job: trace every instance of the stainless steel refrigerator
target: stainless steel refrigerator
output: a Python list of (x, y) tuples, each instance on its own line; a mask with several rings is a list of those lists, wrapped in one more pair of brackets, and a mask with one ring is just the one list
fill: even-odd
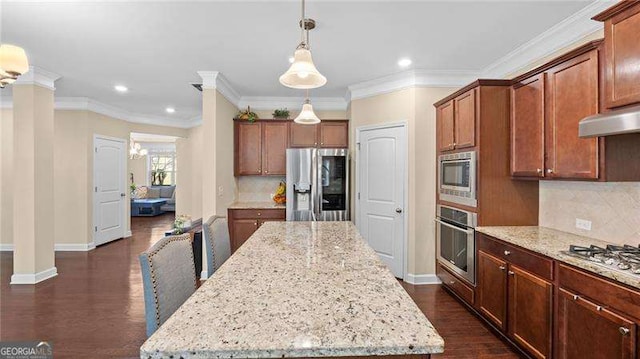
[(287, 163), (286, 174), (287, 189), (286, 216), (287, 221), (344, 221), (349, 220), (349, 162), (348, 149), (326, 149), (304, 148), (302, 149), (287, 149), (286, 158)]

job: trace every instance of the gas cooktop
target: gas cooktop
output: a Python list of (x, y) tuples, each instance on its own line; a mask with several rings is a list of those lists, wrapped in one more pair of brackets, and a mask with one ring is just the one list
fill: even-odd
[(604, 248), (598, 246), (592, 245), (588, 247), (574, 245), (570, 245), (570, 250), (562, 252), (565, 254), (591, 261), (605, 267), (640, 276), (640, 247), (636, 247), (628, 245), (619, 246), (615, 245), (608, 245)]

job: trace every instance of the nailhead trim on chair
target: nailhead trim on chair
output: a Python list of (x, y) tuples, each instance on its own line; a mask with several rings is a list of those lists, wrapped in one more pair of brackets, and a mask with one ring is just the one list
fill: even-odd
[[(154, 269), (153, 264), (152, 257), (156, 254), (167, 245), (172, 242), (183, 240), (187, 240), (191, 243), (191, 237), (188, 233), (186, 234), (177, 235), (171, 236), (167, 236), (168, 240), (164, 242), (164, 244), (152, 252), (148, 253), (149, 264), (151, 277), (152, 281), (155, 305), (156, 319), (156, 323), (159, 328), (160, 326), (160, 316), (159, 301), (157, 293), (157, 287)], [(193, 251), (190, 251), (191, 255), (192, 270), (195, 274), (195, 266), (194, 262)], [(194, 275), (194, 286), (196, 286), (196, 281), (197, 279)]]

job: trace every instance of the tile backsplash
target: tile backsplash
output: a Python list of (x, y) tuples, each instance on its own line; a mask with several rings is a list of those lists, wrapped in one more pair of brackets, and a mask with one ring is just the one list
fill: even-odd
[[(539, 214), (539, 225), (619, 244), (627, 244), (636, 245), (640, 244), (640, 182), (613, 182), (607, 183), (581, 182), (540, 181)], [(592, 221), (591, 231), (576, 228), (576, 218)]]
[(279, 185), (280, 181), (286, 181), (285, 177), (272, 177), (250, 176), (242, 176), (237, 179), (238, 195), (237, 200), (242, 202), (251, 201), (272, 201), (271, 195), (275, 193)]

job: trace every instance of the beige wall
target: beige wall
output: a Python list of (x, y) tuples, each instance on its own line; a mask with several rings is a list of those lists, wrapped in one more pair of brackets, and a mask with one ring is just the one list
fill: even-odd
[[(406, 121), (407, 125), (408, 143), (408, 172), (409, 182), (408, 195), (409, 203), (405, 204), (408, 221), (408, 261), (407, 265), (409, 274), (435, 274), (435, 230), (432, 221), (435, 216), (435, 113), (433, 103), (456, 90), (451, 88), (408, 88), (399, 91), (352, 101), (346, 115), (351, 118), (350, 142), (351, 152), (354, 153), (355, 145), (355, 132), (357, 127)], [(352, 155), (351, 173), (355, 174), (355, 156)], [(356, 175), (352, 179), (351, 187), (355, 189)], [(355, 215), (355, 205), (352, 211), (352, 219)], [(355, 198), (353, 192), (352, 203)]]
[(12, 111), (7, 109), (1, 109), (0, 112), (0, 245), (13, 243), (12, 239), (13, 237), (13, 199), (13, 191), (12, 187), (13, 179), (12, 165), (13, 161), (13, 119)]
[[(133, 173), (134, 183), (138, 186), (143, 186), (150, 185), (150, 181), (147, 175), (147, 156), (143, 156), (133, 159), (129, 158), (128, 161), (129, 175)], [(131, 182), (128, 176), (127, 184), (130, 185)]]
[(187, 137), (176, 140), (176, 151), (178, 167), (176, 194), (176, 215), (189, 215), (194, 220), (202, 218), (202, 194), (201, 190), (202, 186), (202, 126), (197, 126), (188, 130)]
[[(237, 190), (236, 179), (234, 176), (234, 126), (232, 120), (237, 111), (236, 107), (216, 90), (216, 137), (215, 141), (216, 171), (216, 215), (226, 215), (228, 206), (237, 198)], [(222, 189), (222, 194), (219, 190)]]

